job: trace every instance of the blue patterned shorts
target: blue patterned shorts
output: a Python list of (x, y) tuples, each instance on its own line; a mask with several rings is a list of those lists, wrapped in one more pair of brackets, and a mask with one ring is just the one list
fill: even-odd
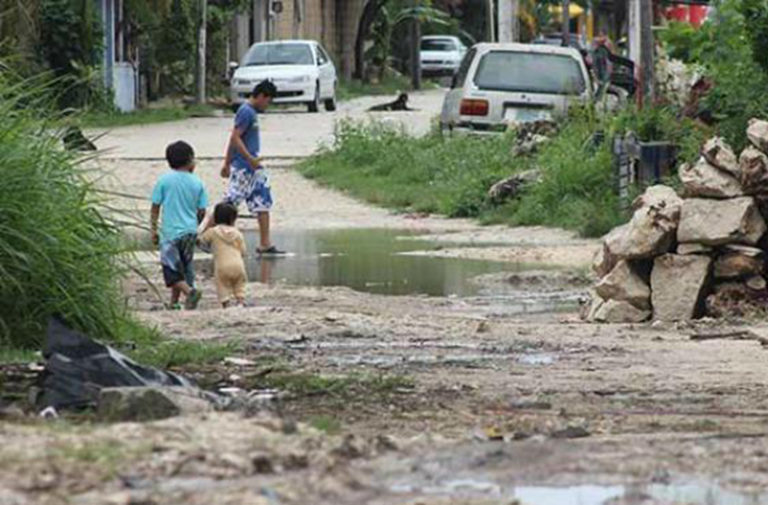
[(270, 212), (273, 204), (269, 179), (267, 173), (263, 168), (256, 170), (239, 168), (233, 167), (229, 180), (229, 186), (223, 201), (239, 206), (244, 200), (250, 213)]
[(189, 234), (174, 240), (162, 242), (160, 248), (161, 263), (163, 270), (164, 279), (167, 287), (170, 287), (184, 280), (191, 287), (195, 287), (194, 255), (196, 240), (196, 234)]

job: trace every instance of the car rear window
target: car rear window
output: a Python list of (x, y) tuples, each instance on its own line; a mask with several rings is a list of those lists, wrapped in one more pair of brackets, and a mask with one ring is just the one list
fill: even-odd
[(488, 90), (568, 95), (579, 95), (585, 91), (586, 84), (579, 62), (574, 58), (562, 55), (505, 51), (494, 51), (483, 56), (478, 66), (474, 81), (476, 86), (481, 89)]
[(299, 43), (278, 43), (274, 44), (263, 44), (255, 45), (248, 51), (243, 59), (243, 66), (285, 65), (313, 65), (314, 63), (312, 52), (309, 44)]
[(421, 51), (452, 51), (456, 50), (456, 45), (452, 40), (442, 39), (430, 39), (426, 40), (422, 40), (421, 45)]

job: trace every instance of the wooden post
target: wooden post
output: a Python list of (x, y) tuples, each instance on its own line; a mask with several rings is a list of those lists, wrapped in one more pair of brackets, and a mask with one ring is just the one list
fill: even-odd
[[(412, 86), (414, 90), (420, 90), (422, 83), (420, 55), (421, 33), (421, 24), (418, 16), (415, 14), (411, 22), (411, 53), (410, 58), (411, 68)], [(419, 0), (413, 0), (412, 5), (414, 8), (419, 6)]]
[(641, 25), (641, 59), (642, 77), (643, 93), (646, 103), (652, 104), (654, 99), (655, 47), (653, 29), (653, 4), (651, 0), (640, 1), (641, 7), (640, 17)]
[(206, 102), (206, 49), (207, 27), (207, 0), (200, 0), (200, 15), (198, 35), (198, 54), (196, 84), (196, 103), (203, 104)]
[(570, 0), (563, 0), (562, 5), (562, 45), (565, 47), (569, 47), (571, 42), (570, 27)]

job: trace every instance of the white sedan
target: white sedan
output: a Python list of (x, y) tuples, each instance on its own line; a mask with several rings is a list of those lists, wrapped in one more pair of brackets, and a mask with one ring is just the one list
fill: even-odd
[(452, 36), (426, 36), (421, 38), (420, 53), (421, 67), (423, 75), (454, 75), (458, 69), (467, 49), (458, 37)]
[(282, 41), (257, 43), (251, 47), (234, 73), (231, 85), (231, 100), (234, 106), (238, 106), (247, 100), (256, 84), (264, 80), (270, 80), (276, 85), (278, 92), (273, 103), (288, 104), (305, 103), (310, 112), (318, 112), (322, 102), (328, 111), (336, 110), (336, 89), (338, 81), (336, 69), (327, 52), (318, 42), (306, 40), (287, 40)]

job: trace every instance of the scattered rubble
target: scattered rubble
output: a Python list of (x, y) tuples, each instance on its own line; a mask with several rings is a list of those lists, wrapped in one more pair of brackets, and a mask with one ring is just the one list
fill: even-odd
[(630, 222), (614, 229), (606, 235), (593, 263), (593, 270), (598, 277), (590, 302), (582, 314), (585, 320), (599, 322), (642, 322), (651, 318), (658, 321), (684, 321), (705, 316), (720, 317), (749, 315), (764, 310), (768, 301), (768, 282), (766, 278), (766, 240), (768, 205), (768, 121), (751, 120), (747, 135), (751, 143), (738, 157), (722, 138), (712, 138), (704, 144), (700, 158), (696, 163), (679, 167), (683, 198), (679, 197), (671, 187), (651, 186), (633, 204), (634, 214)]
[(180, 387), (120, 387), (116, 388), (105, 388), (100, 391), (97, 413), (101, 420), (112, 422), (128, 421), (139, 422), (158, 420), (185, 414), (199, 414), (213, 411), (212, 404), (200, 395), (199, 390)]
[(496, 203), (501, 203), (507, 200), (516, 198), (530, 185), (538, 183), (541, 179), (541, 171), (534, 169), (524, 171), (502, 180), (494, 184), (490, 189), (488, 193), (489, 199)]

